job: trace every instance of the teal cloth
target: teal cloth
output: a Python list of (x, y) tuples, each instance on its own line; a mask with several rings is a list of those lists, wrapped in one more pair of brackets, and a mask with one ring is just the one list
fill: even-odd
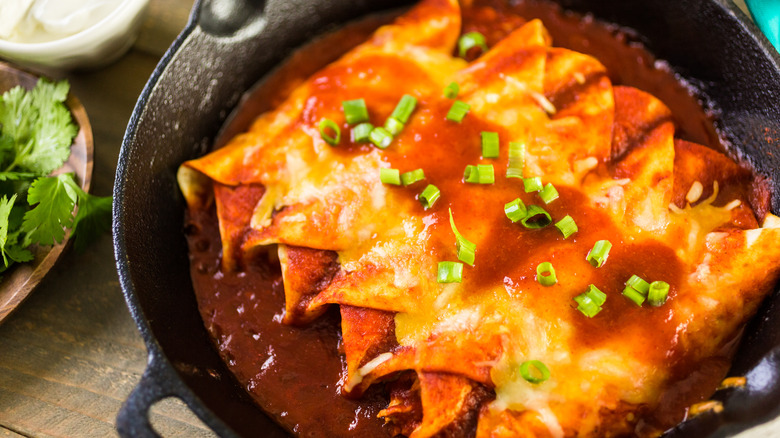
[(778, 51), (780, 51), (780, 0), (745, 0), (749, 10), (754, 20), (765, 35)]

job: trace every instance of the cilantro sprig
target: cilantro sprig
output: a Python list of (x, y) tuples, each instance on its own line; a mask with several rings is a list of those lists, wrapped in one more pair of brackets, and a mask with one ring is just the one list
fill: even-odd
[(71, 144), (78, 131), (65, 104), (70, 86), (66, 81), (54, 82), (41, 79), (31, 91), (17, 86), (0, 96), (0, 252), (2, 256), (1, 273), (16, 262), (26, 262), (32, 259), (31, 245), (52, 245), (63, 241), (67, 229), (72, 229), (76, 250), (82, 250), (95, 238), (110, 228), (111, 197), (95, 197), (83, 191), (70, 173), (50, 176), (52, 172), (61, 167), (69, 157)]

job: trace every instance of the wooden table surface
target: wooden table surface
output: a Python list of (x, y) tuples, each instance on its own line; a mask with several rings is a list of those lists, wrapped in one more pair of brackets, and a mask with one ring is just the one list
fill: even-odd
[[(0, 328), (0, 437), (103, 437), (116, 436), (114, 424), (119, 407), (139, 380), (146, 364), (146, 349), (125, 305), (116, 274), (111, 237), (106, 235), (84, 254), (68, 253), (35, 291)], [(151, 0), (149, 12), (134, 48), (117, 62), (101, 70), (67, 75), (73, 90), (83, 103), (90, 117), (95, 139), (95, 165), (92, 193), (108, 196), (112, 190), (117, 160), (123, 134), (137, 98), (160, 57), (186, 23), (193, 0)], [(204, 437), (215, 436), (181, 403), (173, 398), (154, 405), (151, 422), (164, 437)], [(749, 437), (779, 436), (780, 422), (776, 421), (744, 435)]]
[[(69, 251), (26, 301), (0, 327), (0, 437), (115, 437), (114, 421), (119, 408), (139, 380), (146, 364), (146, 349), (124, 302), (115, 267), (111, 237), (106, 235), (83, 255)], [(95, 158), (92, 194), (111, 195), (122, 137), (137, 98), (161, 56), (187, 22), (193, 0), (151, 0), (150, 7), (137, 42), (131, 51), (114, 64), (97, 71), (67, 74), (73, 91), (85, 106), (92, 125), (95, 142)], [(159, 403), (153, 408), (152, 423), (163, 436), (200, 437), (214, 436), (180, 401), (170, 399)]]

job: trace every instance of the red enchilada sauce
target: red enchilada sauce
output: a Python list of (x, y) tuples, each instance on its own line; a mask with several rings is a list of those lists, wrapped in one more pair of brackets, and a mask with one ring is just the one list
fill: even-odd
[[(304, 327), (291, 327), (281, 323), (284, 307), (284, 293), (278, 262), (274, 260), (274, 252), (255, 254), (254, 259), (237, 271), (221, 270), (221, 244), (214, 206), (208, 211), (190, 211), (187, 218), (192, 276), (199, 308), (207, 328), (225, 362), (249, 394), (281, 425), (300, 436), (389, 436), (390, 431), (376, 415), (389, 401), (380, 383), (357, 401), (347, 398), (338, 393), (344, 367), (340, 343), (339, 316), (336, 305), (322, 318)], [(563, 13), (554, 4), (526, 2), (511, 7), (498, 0), (476, 0), (474, 7), (464, 9), (464, 31), (477, 30), (484, 33), (492, 45), (526, 20), (519, 17), (541, 18), (553, 37), (554, 44), (596, 56), (606, 66), (614, 83), (629, 85), (651, 92), (681, 117), (674, 117), (679, 137), (722, 149), (710, 118), (688, 87), (640, 46), (629, 44), (627, 34), (590, 18)], [(388, 19), (373, 18), (348, 26), (303, 48), (252, 93), (241, 111), (222, 134), (217, 147), (248, 127), (255, 116), (278, 105), (294, 87), (352, 47), (365, 40), (376, 27)], [(578, 322), (579, 348), (594, 348), (599, 341), (586, 333), (614, 333), (631, 338), (631, 332), (651, 324), (656, 330), (659, 348), (648, 346), (645, 360), (651, 363), (672, 359), (675, 331), (669, 309), (640, 309), (625, 300), (617, 300), (605, 307), (603, 319), (573, 318)], [(682, 268), (673, 251), (663, 245), (643, 244), (641, 248), (615, 242), (610, 270), (604, 270), (598, 284), (605, 290), (621, 290), (625, 278), (636, 273), (645, 278), (663, 278), (672, 285), (680, 281)], [(467, 281), (489, 284), (505, 282), (500, 266), (528, 264), (530, 277), (536, 263), (523, 263), (517, 255), (532, 254), (534, 247), (557, 237), (554, 227), (525, 233), (515, 242), (504, 242), (519, 228), (495, 219), (492, 248), (496, 248)], [(728, 365), (728, 351), (721, 358), (713, 358), (711, 365), (678, 363), (681, 385), (664, 396), (664, 408), (647, 421), (668, 425), (681, 420), (685, 406), (702, 399), (724, 375)], [(562, 209), (581, 212), (578, 221), (580, 232), (573, 240), (592, 241), (614, 233), (598, 224), (610, 222), (604, 213), (587, 206), (579, 193), (559, 187), (561, 202), (548, 205), (554, 218), (566, 214)], [(436, 174), (458, 174), (474, 157), (448, 158), (426, 151), (427, 156), (401, 156), (388, 149), (387, 158), (397, 168), (410, 161), (426, 169), (426, 175), (450, 195), (464, 191), (453, 187), (446, 191), (447, 179)], [(445, 141), (463, 148), (463, 138), (479, 139), (479, 131), (501, 131), (473, 118)], [(251, 210), (262, 195), (263, 187), (235, 188), (220, 187), (244, 202), (234, 204), (234, 208)], [(503, 197), (480, 197), (480, 211), (503, 212)], [(429, 109), (442, 119), (447, 108), (431, 105)], [(508, 191), (505, 182), (497, 180), (491, 190)], [(363, 146), (354, 146), (343, 151), (348, 154), (360, 153)], [(469, 206), (469, 200), (453, 197), (451, 202)], [(431, 159), (438, 165), (424, 166)], [(651, 253), (657, 257), (636, 256)], [(431, 136), (449, 135), (429, 132)]]

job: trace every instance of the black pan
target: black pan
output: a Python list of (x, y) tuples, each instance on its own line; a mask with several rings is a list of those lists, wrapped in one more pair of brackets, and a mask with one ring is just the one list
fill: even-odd
[[(180, 398), (219, 436), (286, 436), (284, 431), (270, 420), (236, 382), (213, 347), (199, 315), (192, 288), (183, 228), (185, 205), (177, 187), (175, 175), (180, 162), (205, 154), (230, 112), (237, 106), (243, 93), (297, 47), (316, 35), (368, 13), (403, 6), (406, 2), (384, 0), (200, 0), (196, 5), (189, 24), (160, 62), (144, 90), (129, 123), (120, 154), (114, 192), (114, 245), (121, 285), (132, 314), (149, 349), (149, 363), (141, 381), (121, 409), (116, 425), (123, 437), (156, 436), (148, 421), (148, 410), (154, 402), (171, 395)], [(700, 88), (703, 99), (722, 111), (717, 124), (733, 148), (728, 152), (751, 163), (758, 172), (773, 179), (773, 210), (777, 215), (780, 204), (780, 151), (775, 146), (780, 139), (780, 58), (766, 39), (729, 0), (559, 0), (566, 9), (591, 13), (597, 18), (636, 30), (652, 53), (669, 62), (675, 70)], [(721, 414), (703, 414), (666, 433), (668, 437), (729, 436), (780, 415), (780, 294), (776, 290), (749, 325), (729, 375), (748, 375), (747, 387), (717, 392), (716, 396), (726, 408)]]

